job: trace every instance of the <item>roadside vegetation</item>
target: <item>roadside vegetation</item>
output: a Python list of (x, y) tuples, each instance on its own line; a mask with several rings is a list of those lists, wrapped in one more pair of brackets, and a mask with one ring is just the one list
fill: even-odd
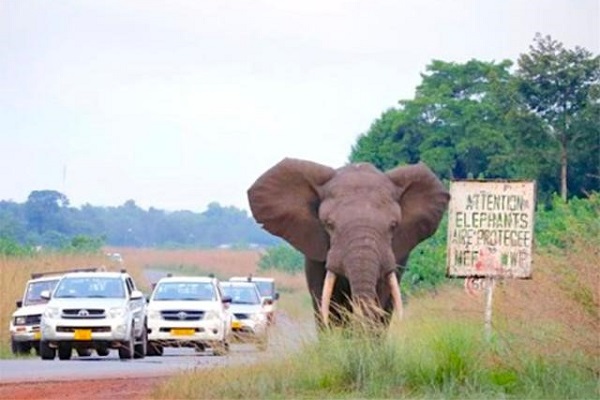
[[(406, 310), (405, 319), (400, 323), (394, 321), (384, 340), (374, 340), (360, 328), (349, 335), (334, 331), (322, 335), (319, 340), (306, 340), (300, 351), (274, 355), (271, 359), (257, 364), (197, 371), (181, 374), (161, 385), (154, 393), (154, 399), (243, 398), (339, 398), (482, 399), (534, 399), (597, 398), (600, 394), (600, 342), (597, 336), (600, 326), (598, 283), (600, 279), (600, 196), (594, 194), (588, 198), (564, 204), (559, 198), (536, 214), (536, 248), (534, 256), (533, 280), (507, 280), (498, 282), (494, 295), (493, 334), (490, 343), (485, 340), (483, 324), (484, 297), (466, 294), (459, 282), (443, 278), (445, 261), (436, 261), (434, 276), (442, 275), (415, 289)], [(310, 318), (310, 305), (304, 287), (299, 287), (289, 296), (294, 302), (280, 302), (282, 310), (292, 310), (300, 318)], [(444, 252), (445, 243), (431, 240), (428, 250)], [(417, 271), (418, 276), (430, 276)]]

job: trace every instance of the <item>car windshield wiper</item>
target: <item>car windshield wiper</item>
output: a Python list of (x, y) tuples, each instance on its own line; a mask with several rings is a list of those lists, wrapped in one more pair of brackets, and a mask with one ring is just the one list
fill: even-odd
[(258, 303), (250, 301), (237, 301), (233, 303), (238, 304), (251, 305), (258, 304)]

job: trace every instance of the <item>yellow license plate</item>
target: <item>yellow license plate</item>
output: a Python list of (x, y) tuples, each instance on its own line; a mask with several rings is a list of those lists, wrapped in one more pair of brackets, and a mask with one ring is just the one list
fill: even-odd
[(74, 332), (74, 340), (91, 340), (92, 338), (92, 331), (90, 330), (76, 329)]
[(39, 332), (34, 332), (34, 340), (40, 340), (41, 338), (41, 332), (37, 331)]
[(195, 331), (194, 329), (171, 329), (170, 334), (176, 336), (187, 336), (194, 335)]
[(239, 321), (232, 321), (232, 328), (237, 329), (242, 328), (243, 324)]

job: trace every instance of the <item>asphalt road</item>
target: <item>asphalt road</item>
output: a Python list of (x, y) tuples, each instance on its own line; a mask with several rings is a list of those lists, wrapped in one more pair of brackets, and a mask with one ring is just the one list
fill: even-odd
[(94, 353), (89, 357), (78, 357), (74, 355), (71, 360), (43, 360), (34, 357), (20, 359), (0, 360), (0, 383), (52, 381), (113, 378), (165, 376), (182, 371), (203, 368), (251, 363), (270, 357), (280, 357), (284, 354), (298, 350), (302, 343), (314, 339), (314, 325), (310, 322), (300, 323), (289, 318), (284, 314), (279, 312), (276, 325), (272, 327), (268, 351), (260, 352), (252, 344), (232, 344), (230, 353), (225, 356), (213, 356), (211, 351), (199, 352), (186, 348), (165, 348), (164, 356), (156, 357), (148, 357), (136, 360), (119, 360), (117, 350), (112, 350), (107, 357), (99, 357)]

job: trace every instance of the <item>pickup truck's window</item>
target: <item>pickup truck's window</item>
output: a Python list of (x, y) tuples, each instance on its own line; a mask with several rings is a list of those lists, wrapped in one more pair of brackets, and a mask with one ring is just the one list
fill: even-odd
[(213, 285), (208, 282), (164, 282), (158, 284), (154, 291), (153, 300), (161, 301), (180, 300), (203, 301), (212, 301), (216, 300), (216, 294)]
[(54, 295), (55, 298), (125, 298), (125, 289), (123, 281), (119, 278), (93, 277), (74, 277), (70, 278), (63, 278), (57, 286)]

